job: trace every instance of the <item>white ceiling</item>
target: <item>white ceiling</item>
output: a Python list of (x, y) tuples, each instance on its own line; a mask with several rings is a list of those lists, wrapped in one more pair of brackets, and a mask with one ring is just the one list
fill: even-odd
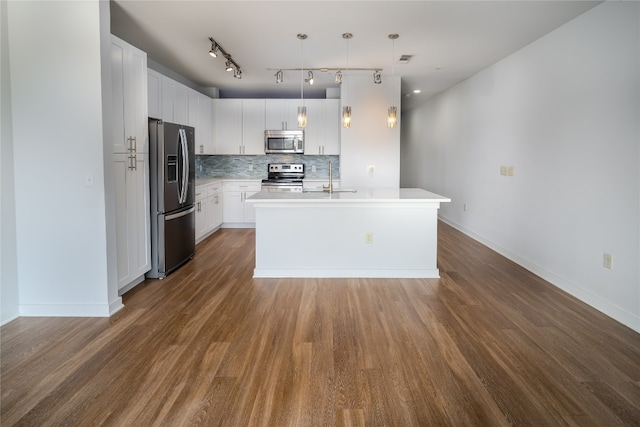
[[(346, 68), (347, 44), (341, 35), (346, 32), (354, 33), (349, 45), (349, 68), (381, 68), (384, 74), (391, 74), (392, 46), (387, 34), (398, 33), (400, 37), (395, 41), (395, 61), (403, 54), (414, 55), (409, 64), (394, 64), (395, 75), (401, 75), (403, 98), (402, 108), (411, 107), (473, 75), (595, 6), (598, 1), (293, 1), (207, 1), (111, 0), (111, 32), (147, 52), (149, 58), (203, 87), (218, 87), (222, 97), (294, 97), (300, 94), (300, 71), (284, 72), (285, 83), (276, 84), (273, 69), (301, 67), (301, 43), (296, 34), (305, 32), (308, 36), (303, 47), (305, 68)], [(213, 37), (242, 68), (243, 79), (236, 79), (224, 69), (224, 60), (207, 55), (211, 46), (208, 37)], [(326, 87), (337, 87), (332, 73), (315, 73), (314, 88), (305, 87), (305, 97), (323, 97)], [(412, 94), (412, 89), (422, 89), (419, 95)]]

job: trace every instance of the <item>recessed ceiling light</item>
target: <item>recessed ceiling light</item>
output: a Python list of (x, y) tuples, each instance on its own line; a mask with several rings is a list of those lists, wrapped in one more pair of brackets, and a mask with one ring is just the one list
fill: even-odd
[(421, 92), (421, 90), (419, 89), (415, 89), (414, 88), (413, 93), (417, 94)]

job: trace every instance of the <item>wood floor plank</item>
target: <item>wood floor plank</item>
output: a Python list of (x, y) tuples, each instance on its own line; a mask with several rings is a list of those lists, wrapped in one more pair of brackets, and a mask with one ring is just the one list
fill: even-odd
[(598, 312), (447, 225), (439, 223), (439, 279), (253, 279), (255, 231), (250, 229), (222, 229), (198, 245), (194, 259), (166, 279), (145, 281), (122, 297), (126, 307), (110, 319), (56, 319), (20, 318), (0, 328), (0, 425), (5, 426), (181, 425), (212, 426), (519, 425), (620, 426), (640, 425), (640, 335)]

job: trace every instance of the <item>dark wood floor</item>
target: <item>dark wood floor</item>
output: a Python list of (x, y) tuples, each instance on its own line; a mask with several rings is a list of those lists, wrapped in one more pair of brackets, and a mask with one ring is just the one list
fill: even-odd
[(198, 246), (195, 259), (164, 281), (148, 280), (124, 296), (125, 308), (111, 319), (61, 318), (20, 318), (1, 328), (1, 425), (45, 426), (146, 425), (189, 426), (343, 426), (354, 425), (433, 426), (438, 425), (601, 426), (640, 425), (640, 335), (583, 304), (445, 224), (440, 224), (439, 261), (442, 279), (251, 279), (254, 262), (254, 230), (221, 230)]

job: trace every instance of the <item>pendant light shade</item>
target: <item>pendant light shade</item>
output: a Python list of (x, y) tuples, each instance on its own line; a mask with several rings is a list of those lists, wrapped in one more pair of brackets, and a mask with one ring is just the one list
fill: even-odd
[(390, 128), (395, 128), (397, 125), (397, 107), (391, 105), (388, 109), (388, 117), (387, 126)]
[(301, 128), (305, 128), (307, 124), (307, 119), (306, 106), (299, 106), (298, 109), (297, 119), (298, 127)]
[(389, 34), (388, 38), (392, 40), (392, 100), (391, 105), (388, 109), (387, 126), (389, 128), (397, 128), (397, 108), (395, 105), (395, 85), (394, 72), (395, 50), (395, 40), (400, 36), (397, 34)]
[(341, 36), (346, 40), (346, 58), (347, 56), (346, 65), (346, 72), (347, 76), (345, 85), (345, 89), (343, 99), (342, 120), (342, 124), (344, 128), (350, 128), (352, 123), (351, 111), (351, 107), (347, 103), (348, 84), (349, 64), (349, 50), (348, 48), (349, 44), (349, 40), (354, 36), (350, 33), (345, 33)]
[(345, 106), (343, 107), (342, 116), (342, 121), (343, 127), (348, 128), (352, 127), (351, 126), (351, 107), (349, 106)]

